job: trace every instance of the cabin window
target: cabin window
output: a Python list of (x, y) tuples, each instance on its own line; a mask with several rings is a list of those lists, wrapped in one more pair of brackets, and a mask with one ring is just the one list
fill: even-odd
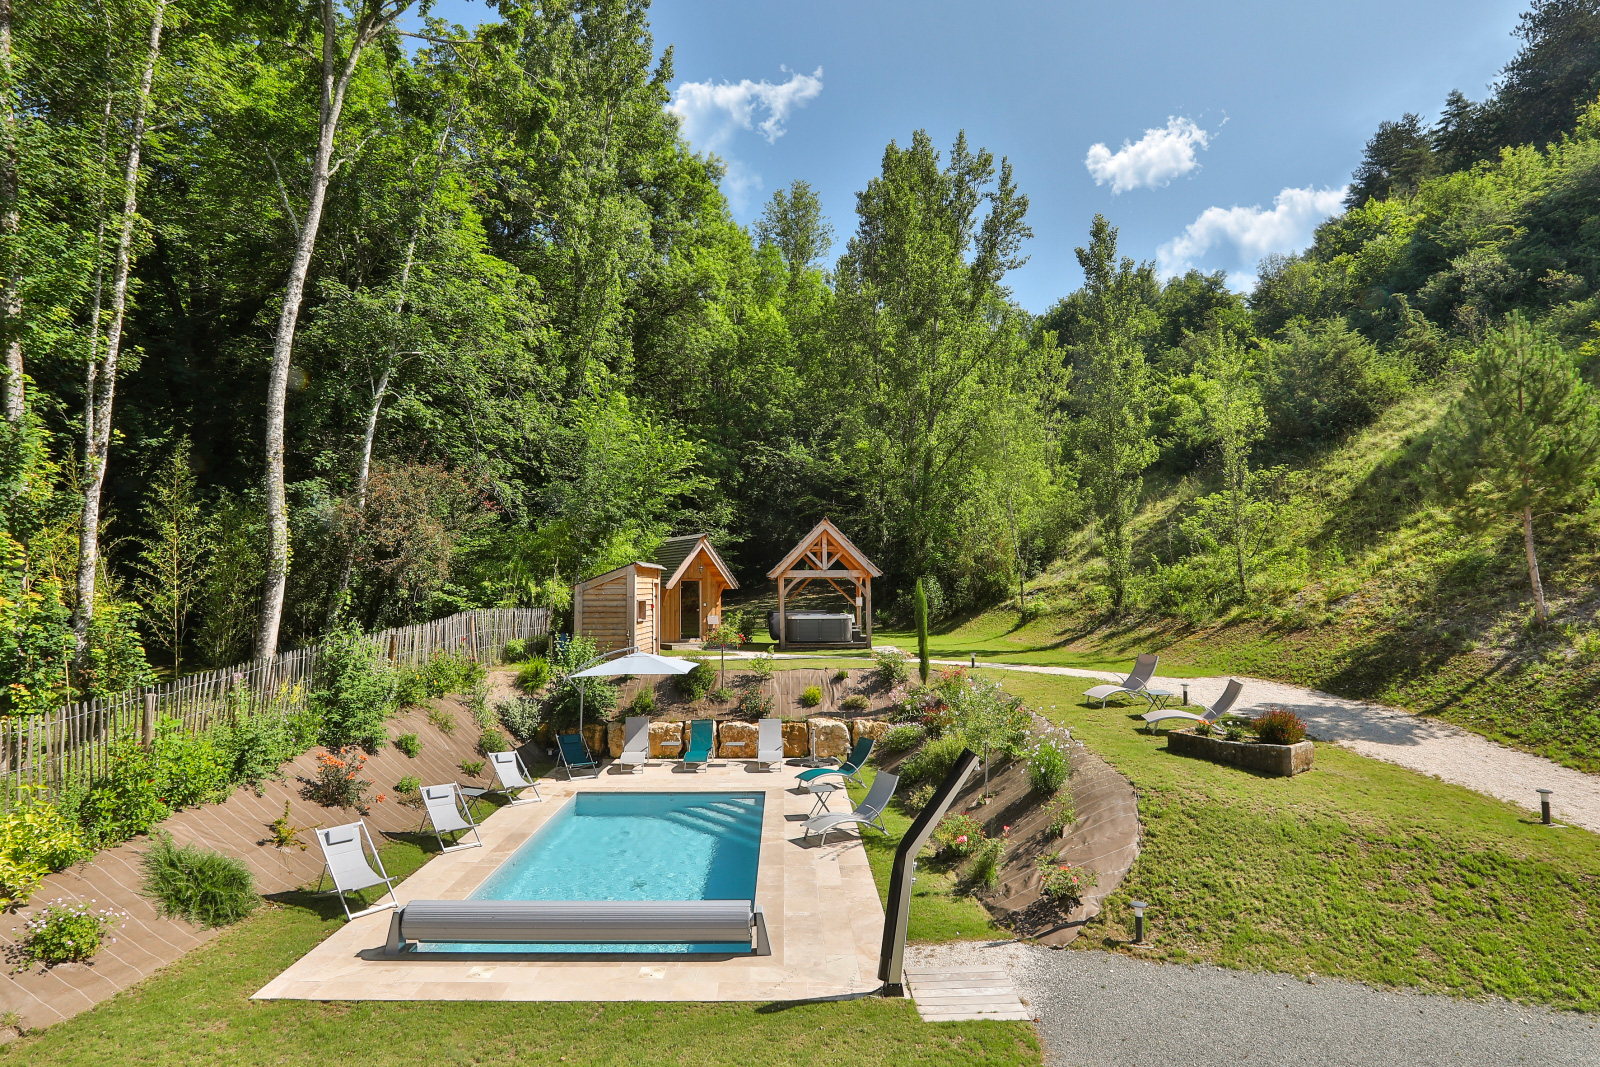
[(647, 622), (648, 608), (648, 600), (641, 599), (636, 602), (636, 622), (641, 624)]

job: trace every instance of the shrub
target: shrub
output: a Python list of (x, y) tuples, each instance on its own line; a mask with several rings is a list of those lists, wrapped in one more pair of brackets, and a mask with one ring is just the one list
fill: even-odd
[(800, 695), (799, 700), (800, 704), (805, 707), (810, 708), (818, 706), (821, 702), (822, 698), (822, 692), (819, 686), (812, 685), (805, 688)]
[(415, 808), (421, 808), (423, 804), (420, 792), (421, 788), (421, 782), (416, 776), (406, 775), (399, 779), (394, 786), (396, 800), (403, 805)]
[(13, 807), (0, 814), (0, 908), (12, 908), (27, 903), (47, 873), (61, 869), (90, 855), (74, 822), (58, 808), (40, 797), (38, 787), (24, 786)]
[(318, 742), (330, 748), (356, 744), (373, 751), (385, 742), (384, 723), (394, 709), (395, 676), (376, 645), (359, 632), (353, 623), (346, 622), (332, 632), (324, 642), (317, 664), (317, 687), (308, 695), (308, 704), (320, 722)]
[(617, 706), (617, 690), (608, 680), (597, 678), (570, 679), (569, 675), (599, 653), (598, 647), (593, 640), (580, 635), (558, 642), (550, 661), (552, 680), (546, 691), (544, 709), (545, 721), (560, 731), (570, 731), (577, 726), (581, 690), (584, 713), (598, 720), (609, 716)]
[(839, 668), (833, 676), (834, 683), (841, 683), (847, 681), (849, 677), (849, 669)]
[(516, 663), (526, 660), (528, 656), (527, 643), (525, 639), (512, 639), (507, 641), (502, 650), (502, 661), (508, 663)]
[(1055, 836), (1061, 836), (1065, 830), (1076, 822), (1075, 799), (1069, 791), (1057, 793), (1049, 807), (1051, 818), (1049, 826), (1049, 833)]
[(157, 901), (159, 912), (165, 917), (179, 916), (208, 928), (229, 925), (250, 914), (260, 903), (251, 872), (241, 860), (191, 844), (177, 847), (167, 833), (158, 833), (139, 859), (144, 877), (143, 892)]
[(123, 739), (109, 745), (107, 772), (92, 782), (76, 810), (88, 840), (94, 847), (103, 847), (123, 841), (142, 833), (172, 813), (162, 798), (157, 764), (153, 755), (131, 740)]
[(1086, 868), (1059, 864), (1051, 855), (1040, 856), (1035, 867), (1042, 874), (1041, 890), (1042, 894), (1067, 907), (1074, 907), (1081, 902), (1083, 892), (1097, 884), (1097, 878), (1094, 872)]
[(926, 735), (922, 727), (912, 724), (903, 724), (888, 728), (878, 743), (878, 747), (887, 754), (891, 754), (912, 749), (923, 740)]
[(675, 676), (675, 684), (681, 695), (688, 700), (697, 700), (706, 695), (714, 687), (717, 677), (716, 672), (707, 662), (696, 660), (695, 665), (689, 672)]
[(427, 721), (447, 736), (452, 736), (456, 727), (456, 723), (453, 716), (445, 710), (438, 708), (430, 708), (427, 713)]
[(296, 827), (291, 821), (291, 802), (285, 801), (283, 815), (269, 824), (269, 832), (273, 845), (281, 850), (296, 847), (304, 852), (308, 847), (298, 836), (303, 827)]
[(216, 741), (224, 754), (230, 781), (246, 784), (258, 790), (263, 781), (282, 778), (282, 765), (296, 757), (316, 743), (320, 725), (314, 712), (308, 710), (289, 714), (239, 714), (235, 721), (216, 728)]
[(753, 686), (744, 690), (740, 695), (737, 709), (740, 714), (752, 718), (759, 718), (771, 716), (774, 710), (774, 699), (757, 686)]
[(720, 702), (725, 702), (732, 699), (735, 695), (733, 690), (729, 687), (725, 686), (721, 686), (712, 691), (708, 694), (711, 699)]
[(1228, 741), (1242, 742), (1248, 739), (1244, 728), (1236, 724), (1230, 724), (1225, 727), (1224, 732), (1224, 739)]
[(1000, 861), (1004, 850), (1004, 842), (999, 838), (988, 838), (981, 841), (973, 851), (968, 869), (968, 877), (973, 884), (992, 889), (997, 884)]
[(494, 752), (506, 752), (510, 747), (503, 735), (498, 730), (490, 728), (482, 731), (478, 740), (477, 750), (484, 755)]
[(529, 697), (513, 697), (499, 703), (497, 710), (501, 723), (518, 741), (525, 742), (532, 740), (543, 719), (541, 704), (537, 699)]
[(651, 691), (646, 688), (638, 691), (634, 696), (628, 707), (628, 713), (637, 716), (652, 716), (655, 712), (655, 702)]
[(948, 813), (940, 822), (933, 832), (933, 838), (945, 853), (958, 858), (965, 858), (974, 854), (987, 838), (981, 823), (967, 815), (958, 813)]
[(459, 765), (460, 770), (469, 777), (479, 777), (483, 775), (485, 764), (484, 760), (463, 760)]
[(128, 915), (109, 909), (94, 910), (91, 906), (94, 901), (68, 903), (56, 900), (25, 921), (20, 953), (26, 963), (38, 962), (48, 966), (62, 963), (87, 961), (95, 955), (105, 939)]
[(423, 747), (417, 733), (407, 733), (394, 738), (394, 744), (396, 749), (408, 757), (414, 759), (418, 757)]
[(476, 725), (481, 729), (488, 729), (496, 723), (496, 714), (490, 707), (488, 701), (489, 689), (485, 681), (481, 680), (472, 686), (466, 695), (466, 703)]
[(753, 657), (749, 662), (750, 669), (756, 676), (758, 683), (763, 683), (771, 679), (776, 669), (776, 658), (771, 652), (763, 652)]
[[(317, 757), (317, 767), (313, 778), (301, 778), (303, 798), (325, 807), (352, 809), (365, 817), (370, 809), (366, 794), (373, 782), (360, 776), (368, 756), (353, 747), (345, 747), (334, 751), (325, 752)], [(370, 803), (382, 802), (383, 796), (379, 793)]]
[(1304, 739), (1306, 732), (1305, 723), (1294, 713), (1284, 708), (1270, 708), (1257, 717), (1252, 724), (1259, 741), (1268, 744), (1287, 745), (1294, 744)]
[(867, 710), (869, 702), (866, 696), (860, 693), (847, 695), (840, 703), (841, 709), (853, 711)]
[(426, 696), (437, 698), (449, 694), (467, 692), (483, 680), (486, 674), (485, 668), (464, 653), (454, 653), (435, 651), (417, 671)]
[(874, 649), (872, 655), (875, 676), (880, 683), (890, 687), (902, 684), (908, 679), (908, 656), (898, 649)]
[(1036, 792), (1052, 795), (1059, 791), (1070, 775), (1070, 765), (1068, 753), (1062, 745), (1053, 739), (1045, 739), (1036, 743), (1027, 756), (1027, 772), (1030, 784)]
[(523, 664), (517, 675), (516, 685), (526, 693), (534, 693), (543, 688), (552, 676), (548, 662), (543, 657), (536, 657)]
[(223, 800), (231, 791), (230, 769), (232, 760), (211, 732), (197, 734), (188, 732), (178, 720), (164, 717), (158, 725), (153, 748), (153, 757), (157, 772), (157, 786), (161, 799), (169, 808), (174, 809)]
[(921, 784), (897, 794), (903, 811), (913, 815), (921, 811), (933, 797), (934, 786), (930, 784)]
[(949, 734), (941, 737), (930, 739), (921, 749), (907, 757), (900, 765), (901, 778), (909, 784), (927, 783), (934, 786), (944, 778), (966, 747), (964, 740), (958, 734)]

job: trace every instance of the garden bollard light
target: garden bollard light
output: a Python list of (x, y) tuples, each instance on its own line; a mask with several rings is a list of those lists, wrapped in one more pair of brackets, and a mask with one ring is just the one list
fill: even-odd
[(1146, 902), (1135, 900), (1129, 902), (1134, 911), (1135, 919), (1135, 929), (1134, 944), (1144, 943), (1144, 909), (1148, 906)]
[(976, 661), (975, 652), (970, 653), (970, 667), (975, 670), (976, 667)]
[(1182, 706), (1188, 706), (1190, 702), (1188, 692), (1188, 686), (1186, 682), (1181, 684), (1182, 698)]
[(1541, 789), (1536, 790), (1540, 795), (1541, 820), (1544, 825), (1552, 825), (1552, 818), (1550, 799), (1553, 791), (1549, 789)]

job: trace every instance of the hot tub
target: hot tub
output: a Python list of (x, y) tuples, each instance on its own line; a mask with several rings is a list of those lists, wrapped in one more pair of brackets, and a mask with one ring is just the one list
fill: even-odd
[[(855, 618), (850, 614), (806, 613), (787, 613), (786, 618), (786, 638), (789, 643), (847, 644), (851, 642)], [(769, 617), (769, 633), (775, 640), (779, 636), (776, 630), (776, 611)]]

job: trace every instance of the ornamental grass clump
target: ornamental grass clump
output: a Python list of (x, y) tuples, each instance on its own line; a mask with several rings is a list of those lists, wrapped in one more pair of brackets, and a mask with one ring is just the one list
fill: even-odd
[[(93, 909), (94, 901), (68, 903), (59, 899), (50, 903), (23, 923), (19, 948), (23, 966), (36, 962), (49, 966), (71, 962), (82, 962), (92, 959), (118, 925), (127, 919), (127, 914), (113, 909)], [(110, 943), (115, 943), (115, 938), (109, 938)]]
[(1284, 708), (1270, 708), (1257, 717), (1252, 724), (1258, 740), (1262, 743), (1280, 745), (1292, 745), (1304, 739), (1306, 735), (1306, 725), (1296, 714)]
[(176, 846), (168, 834), (158, 833), (139, 859), (144, 875), (143, 892), (157, 902), (160, 913), (167, 917), (178, 916), (208, 928), (229, 925), (249, 915), (261, 903), (249, 868), (241, 860), (192, 844)]
[(537, 692), (545, 686), (551, 677), (551, 671), (548, 663), (543, 657), (536, 657), (524, 663), (519, 670), (516, 681), (517, 687), (530, 694)]

